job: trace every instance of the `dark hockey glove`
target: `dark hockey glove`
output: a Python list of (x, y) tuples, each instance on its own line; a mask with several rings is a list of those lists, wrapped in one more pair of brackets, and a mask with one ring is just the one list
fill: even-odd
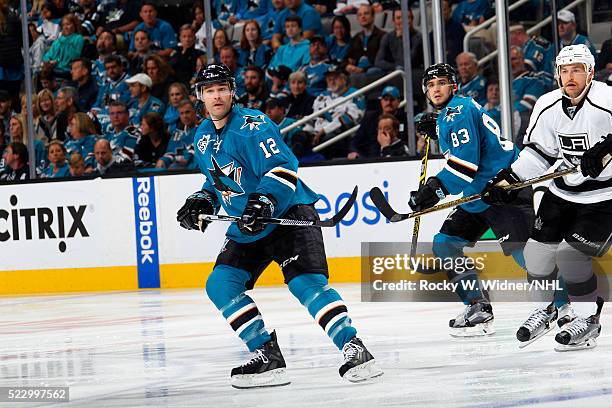
[(438, 114), (434, 112), (428, 112), (423, 115), (416, 125), (416, 132), (426, 136), (433, 140), (438, 140), (437, 130), (436, 132), (437, 126), (437, 122), (436, 122)]
[(612, 134), (609, 134), (585, 152), (581, 158), (580, 169), (584, 177), (588, 177), (597, 178), (603, 170), (605, 166), (603, 162), (605, 156), (612, 153)]
[(448, 192), (437, 177), (430, 177), (427, 181), (418, 191), (412, 191), (410, 194), (409, 205), (413, 211), (420, 211), (433, 206), (437, 204), (441, 199), (445, 198)]
[(521, 182), (518, 176), (513, 172), (511, 168), (500, 170), (496, 176), (488, 182), (481, 194), (483, 200), (486, 204), (493, 205), (498, 205), (510, 203), (516, 199), (519, 193), (519, 189), (513, 190), (508, 190), (502, 187), (511, 184), (515, 184)]
[[(185, 204), (177, 211), (177, 220), (183, 228), (190, 230), (200, 230), (198, 215), (203, 214), (215, 214), (215, 199), (211, 192), (205, 191), (198, 191), (192, 194), (187, 198)], [(202, 223), (201, 232), (204, 232), (210, 221), (203, 221)]]
[(263, 217), (271, 217), (274, 211), (274, 207), (276, 203), (274, 199), (270, 196), (258, 193), (251, 193), (248, 198), (247, 204), (242, 215), (240, 220), (238, 222), (238, 227), (243, 234), (250, 235), (256, 235), (264, 230), (265, 226), (266, 225), (258, 220)]

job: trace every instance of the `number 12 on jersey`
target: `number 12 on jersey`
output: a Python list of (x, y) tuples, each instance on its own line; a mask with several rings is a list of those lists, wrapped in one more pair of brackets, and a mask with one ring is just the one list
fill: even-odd
[[(277, 154), (281, 152), (280, 151), (276, 146), (276, 141), (272, 138), (268, 138), (265, 143), (263, 141), (258, 144), (263, 151), (266, 159), (270, 158), (273, 154)], [(266, 142), (267, 143), (269, 150), (273, 153), (270, 153), (266, 147)]]

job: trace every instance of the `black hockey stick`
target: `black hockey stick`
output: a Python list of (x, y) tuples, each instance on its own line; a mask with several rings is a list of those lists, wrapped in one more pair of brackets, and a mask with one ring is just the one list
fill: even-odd
[[(421, 161), (421, 170), (419, 180), (419, 189), (423, 187), (425, 184), (427, 170), (429, 150), (430, 146), (430, 137), (426, 135), (426, 142), (425, 153)], [(412, 236), (411, 250), (410, 257), (413, 258), (416, 256), (416, 252), (417, 248), (419, 231), (420, 229), (420, 217), (415, 217), (414, 222)]]
[[(391, 222), (397, 222), (457, 206), (463, 204), (481, 199), (482, 195), (477, 194), (462, 198), (434, 206), (421, 211), (417, 211), (409, 213), (398, 213), (390, 206), (383, 193), (378, 187), (371, 188), (370, 195), (372, 201), (382, 214)], [(509, 190), (514, 190), (523, 188), (544, 181), (564, 176), (578, 171), (578, 167), (573, 167), (548, 174), (504, 187)]]
[[(343, 219), (353, 206), (356, 200), (358, 191), (358, 187), (356, 185), (350, 197), (338, 213), (336, 213), (331, 219), (320, 221), (322, 220), (300, 220), (276, 218), (260, 218), (258, 221), (264, 224), (273, 224), (289, 226), (316, 227), (334, 227)], [(222, 215), (215, 215), (201, 214), (199, 216), (200, 230), (202, 221), (216, 221), (237, 222), (242, 218), (238, 216)]]

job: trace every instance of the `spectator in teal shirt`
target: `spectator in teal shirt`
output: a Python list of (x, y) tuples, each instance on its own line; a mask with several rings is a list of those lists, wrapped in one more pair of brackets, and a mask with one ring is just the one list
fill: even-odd
[(300, 18), (296, 16), (290, 16), (285, 19), (285, 29), (290, 40), (290, 42), (279, 47), (277, 51), (274, 55), (269, 65), (269, 69), (275, 69), (281, 65), (289, 67), (292, 71), (296, 71), (300, 67), (309, 63), (310, 61), (310, 57), (309, 48), (310, 42), (302, 37), (302, 22)]
[(138, 31), (143, 30), (147, 32), (152, 43), (159, 48), (158, 55), (168, 58), (172, 54), (173, 50), (177, 45), (177, 41), (176, 34), (170, 24), (163, 20), (157, 18), (157, 7), (151, 2), (146, 1), (141, 4), (140, 15), (143, 21), (135, 27), (132, 33), (129, 50), (133, 51), (135, 50), (134, 39), (134, 34)]
[(53, 67), (54, 71), (63, 74), (69, 74), (71, 67), (71, 62), (80, 56), (84, 43), (84, 37), (78, 32), (80, 29), (80, 24), (77, 18), (72, 14), (66, 14), (62, 20), (62, 33), (52, 44), (50, 49), (43, 55), (43, 60)]
[(577, 33), (575, 16), (570, 10), (562, 10), (557, 13), (558, 25), (558, 29), (560, 41), (560, 45), (559, 50), (566, 46), (582, 44), (586, 45), (590, 50), (592, 55), (597, 59), (597, 52), (591, 41), (585, 36)]

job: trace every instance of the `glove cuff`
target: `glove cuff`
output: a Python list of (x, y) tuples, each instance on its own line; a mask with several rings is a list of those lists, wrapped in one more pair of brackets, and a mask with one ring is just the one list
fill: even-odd
[(440, 200), (444, 199), (449, 193), (449, 192), (444, 186), (440, 180), (436, 177), (430, 177), (427, 181), (426, 183), (432, 190)]

